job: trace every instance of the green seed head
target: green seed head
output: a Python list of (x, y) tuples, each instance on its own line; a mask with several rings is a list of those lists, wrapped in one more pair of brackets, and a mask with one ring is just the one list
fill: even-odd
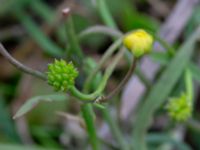
[(54, 63), (48, 65), (48, 70), (47, 74), (48, 82), (49, 85), (53, 86), (56, 91), (61, 91), (65, 92), (66, 91), (71, 87), (74, 85), (75, 79), (78, 75), (78, 71), (77, 70), (74, 66), (72, 62), (68, 63), (61, 59), (62, 60), (55, 60)]
[(188, 100), (187, 96), (184, 92), (180, 97), (172, 98), (170, 100), (167, 105), (167, 108), (169, 116), (176, 121), (180, 122), (185, 121), (191, 117), (192, 113), (192, 105), (190, 100)]

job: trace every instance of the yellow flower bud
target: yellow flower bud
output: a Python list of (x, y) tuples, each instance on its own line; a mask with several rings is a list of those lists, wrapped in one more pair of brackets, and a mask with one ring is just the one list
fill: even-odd
[(149, 53), (151, 51), (153, 43), (153, 37), (148, 33), (144, 30), (143, 29), (139, 29), (137, 30), (132, 32), (125, 36), (123, 40), (123, 43), (127, 49), (128, 49), (132, 52), (135, 57), (140, 57), (144, 55), (145, 54)]

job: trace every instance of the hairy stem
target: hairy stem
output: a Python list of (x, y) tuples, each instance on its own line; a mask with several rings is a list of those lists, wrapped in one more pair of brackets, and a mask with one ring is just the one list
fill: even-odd
[(105, 97), (105, 101), (106, 100), (110, 99), (120, 91), (124, 86), (132, 75), (136, 67), (137, 59), (134, 59), (133, 63), (132, 64), (127, 73), (123, 79), (119, 84), (110, 94)]
[(99, 33), (111, 36), (112, 37), (119, 38), (124, 35), (123, 34), (123, 33), (115, 29), (105, 26), (101, 25), (96, 25), (98, 26), (93, 26), (88, 28), (83, 31), (78, 35), (79, 39), (80, 40), (87, 36), (92, 35), (90, 34), (95, 34)]
[(88, 103), (89, 104), (83, 104), (81, 108), (82, 114), (85, 121), (87, 130), (89, 135), (89, 139), (92, 146), (93, 150), (100, 150), (100, 145), (97, 135), (95, 127), (94, 118), (94, 113), (92, 108), (92, 104)]
[[(93, 101), (94, 100), (100, 96), (101, 96), (102, 93), (106, 86), (108, 80), (114, 70), (114, 69), (119, 61), (121, 59), (125, 52), (125, 50), (123, 47), (117, 54), (114, 59), (112, 63), (108, 66), (105, 72), (102, 80), (96, 91), (95, 91), (91, 94), (85, 94), (81, 92), (77, 89), (74, 87), (70, 88), (70, 91), (72, 95), (80, 99), (81, 100)], [(83, 89), (86, 91), (87, 91), (87, 89)]]
[(0, 45), (0, 53), (14, 66), (23, 72), (24, 72), (39, 78), (43, 80), (46, 80), (46, 78), (45, 74), (36, 70), (34, 70), (22, 64), (10, 55), (7, 51), (2, 44), (1, 42)]
[(88, 90), (89, 85), (91, 81), (102, 66), (105, 62), (105, 61), (109, 59), (110, 57), (117, 49), (120, 45), (122, 41), (121, 37), (120, 39), (119, 39), (111, 45), (105, 53), (96, 67), (91, 73), (88, 77), (85, 82), (84, 89), (87, 90)]

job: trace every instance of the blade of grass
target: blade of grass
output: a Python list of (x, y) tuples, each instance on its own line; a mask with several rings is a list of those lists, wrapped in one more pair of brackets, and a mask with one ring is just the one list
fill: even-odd
[(34, 11), (36, 13), (41, 17), (47, 22), (49, 23), (47, 24), (52, 24), (53, 21), (55, 16), (55, 12), (52, 11), (54, 10), (51, 10), (49, 6), (44, 3), (44, 1), (38, 0), (34, 0), (31, 5), (31, 7)]
[(20, 142), (20, 140), (19, 136), (18, 136), (14, 126), (14, 122), (11, 119), (11, 118), (8, 108), (7, 110), (5, 103), (4, 105), (5, 98), (4, 100), (3, 96), (0, 95), (0, 128), (1, 134), (4, 133), (3, 135), (7, 135), (5, 136), (10, 140), (14, 142)]
[(61, 57), (63, 56), (63, 52), (62, 49), (52, 42), (40, 29), (33, 21), (23, 10), (19, 9), (18, 9), (15, 14), (17, 17), (27, 30), (30, 35), (41, 47), (44, 51), (45, 52), (53, 56)]
[[(154, 61), (158, 62), (163, 65), (166, 65), (170, 62), (171, 58), (167, 53), (159, 52), (154, 52), (150, 54), (150, 56)], [(200, 82), (200, 67), (195, 64), (196, 63), (190, 62), (188, 66), (188, 68), (191, 72), (192, 75), (194, 79)]]
[(194, 79), (200, 82), (200, 67), (193, 63), (190, 63), (189, 66), (189, 68)]
[(179, 50), (163, 72), (159, 79), (158, 78), (157, 82), (151, 90), (143, 104), (140, 109), (137, 116), (134, 130), (133, 135), (133, 141), (134, 139), (132, 146), (136, 149), (142, 150), (146, 150), (146, 146), (145, 137), (147, 130), (151, 122), (153, 115), (155, 112), (162, 104), (166, 99), (170, 93), (183, 71), (187, 65), (194, 50), (194, 45), (196, 41), (199, 36), (200, 31), (199, 27), (186, 42), (181, 46)]
[(67, 55), (67, 58), (70, 59), (71, 59), (80, 66), (81, 66), (83, 61), (84, 55), (80, 46), (79, 43), (77, 36), (75, 32), (73, 21), (73, 19), (71, 15), (72, 14), (69, 14), (66, 19), (67, 19), (65, 25), (66, 32), (68, 43), (66, 51)]
[(7, 13), (14, 13), (15, 11), (16, 10), (12, 8), (16, 8), (16, 6), (19, 7), (23, 8), (32, 2), (33, 1), (25, 0), (16, 0), (18, 1), (14, 0), (1, 0), (0, 3), (1, 3), (0, 8), (0, 15), (5, 15)]
[(177, 148), (181, 150), (191, 150), (191, 148), (187, 144), (177, 140), (170, 136), (171, 135), (165, 134), (159, 134), (151, 133), (153, 134), (149, 134), (146, 139), (148, 143), (153, 143), (151, 144), (159, 143), (157, 144), (164, 143), (169, 143)]
[(113, 136), (116, 140), (119, 145), (119, 147), (123, 150), (128, 150), (130, 149), (128, 144), (123, 136), (123, 134), (122, 134), (117, 122), (113, 119), (108, 109), (109, 108), (104, 108), (106, 109), (102, 109), (102, 110), (104, 117), (108, 124)]
[(112, 16), (109, 11), (108, 7), (105, 1), (106, 0), (96, 0), (96, 5), (98, 9), (99, 13), (101, 16), (101, 17), (106, 25), (113, 28), (117, 29), (118, 28)]
[(59, 41), (64, 45), (66, 41), (65, 32), (65, 28), (63, 24), (58, 24), (60, 20), (58, 19), (60, 19), (56, 13), (58, 12), (56, 12), (47, 5), (49, 4), (45, 4), (45, 2), (41, 0), (36, 0), (32, 2), (31, 7), (34, 12), (45, 21), (48, 23), (49, 27), (56, 28), (55, 33), (58, 39), (58, 41)]
[(22, 145), (10, 144), (0, 144), (0, 149), (3, 150), (58, 150), (58, 149), (44, 148), (33, 146), (26, 146)]
[(66, 94), (51, 94), (53, 95), (48, 95), (36, 96), (29, 99), (23, 104), (14, 116), (13, 118), (15, 119), (19, 117), (20, 117), (28, 112), (36, 106), (39, 102), (44, 101), (50, 102), (55, 101), (60, 101), (58, 100), (62, 101), (67, 99), (67, 98)]

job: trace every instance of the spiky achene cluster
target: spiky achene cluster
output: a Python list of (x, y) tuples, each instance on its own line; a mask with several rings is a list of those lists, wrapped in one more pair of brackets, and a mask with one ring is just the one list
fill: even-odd
[(66, 91), (75, 84), (75, 79), (78, 75), (78, 71), (77, 70), (74, 66), (72, 62), (68, 63), (67, 63), (63, 60), (55, 60), (55, 62), (51, 64), (48, 65), (48, 71), (47, 73), (48, 83), (53, 86), (56, 91), (61, 91), (65, 92)]
[(124, 37), (123, 42), (124, 46), (133, 53), (134, 56), (138, 58), (139, 57), (143, 56), (143, 55), (148, 53), (150, 52), (152, 48), (153, 42), (154, 41), (152, 36), (144, 30), (143, 29), (140, 29), (136, 30), (128, 34)]
[(170, 100), (167, 106), (168, 113), (170, 117), (176, 121), (181, 122), (181, 121), (185, 121), (191, 117), (192, 113), (192, 106), (191, 101), (187, 99), (187, 96), (184, 92), (180, 97), (172, 98)]

